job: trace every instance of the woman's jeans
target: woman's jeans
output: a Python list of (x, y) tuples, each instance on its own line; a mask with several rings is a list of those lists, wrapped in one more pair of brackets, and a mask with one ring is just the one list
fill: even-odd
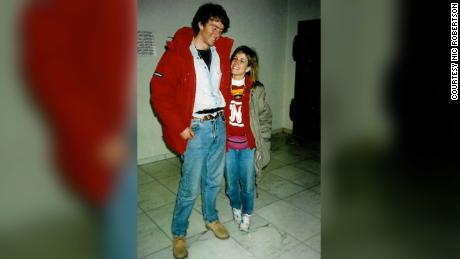
[[(229, 149), (227, 153), (225, 170), (226, 184), (226, 193), (230, 200), (230, 204), (232, 208), (241, 209), (243, 214), (252, 214), (254, 205), (255, 176), (254, 157), (255, 149), (250, 149), (249, 148), (240, 150), (234, 149)], [(240, 180), (241, 182), (241, 192), (240, 189)]]
[(189, 220), (200, 186), (201, 185), (202, 210), (203, 218), (206, 223), (210, 223), (218, 220), (216, 205), (216, 198), (219, 191), (223, 175), (225, 163), (225, 122), (220, 116), (215, 119), (205, 121), (193, 119), (191, 128), (195, 135), (193, 139), (188, 140), (186, 150), (182, 156), (182, 173), (177, 194), (171, 229), (174, 236), (186, 236)]

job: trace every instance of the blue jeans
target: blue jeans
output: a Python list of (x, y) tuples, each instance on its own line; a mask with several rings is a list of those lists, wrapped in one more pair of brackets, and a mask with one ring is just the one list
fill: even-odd
[(188, 140), (186, 150), (182, 156), (182, 173), (177, 194), (171, 229), (174, 236), (186, 236), (190, 216), (201, 184), (202, 211), (204, 222), (209, 223), (219, 220), (216, 208), (216, 201), (217, 195), (220, 190), (220, 186), (223, 176), (225, 161), (225, 121), (220, 117), (213, 120), (204, 121), (198, 120), (192, 120), (191, 128), (195, 135), (193, 139)]
[[(242, 213), (247, 214), (252, 214), (254, 205), (255, 175), (254, 159), (255, 149), (251, 149), (247, 148), (242, 150), (230, 149), (227, 153), (225, 173), (226, 181), (226, 193), (230, 200), (230, 204), (232, 208), (242, 209)], [(240, 189), (240, 180), (241, 182), (241, 192)]]

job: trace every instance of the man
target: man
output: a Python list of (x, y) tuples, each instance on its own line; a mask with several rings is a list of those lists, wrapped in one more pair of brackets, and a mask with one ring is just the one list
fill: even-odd
[(151, 89), (151, 105), (162, 123), (164, 140), (171, 149), (181, 155), (182, 161), (182, 173), (178, 190), (171, 228), (173, 236), (173, 254), (175, 258), (183, 258), (187, 257), (186, 242), (186, 232), (194, 203), (201, 184), (202, 213), (207, 229), (212, 230), (218, 239), (227, 239), (229, 235), (225, 227), (219, 222), (216, 207), (216, 199), (223, 176), (225, 153), (225, 125), (223, 113), (225, 102), (222, 92), (230, 82), (230, 67), (229, 58), (233, 40), (220, 36), (228, 30), (230, 22), (225, 10), (219, 5), (209, 3), (200, 6), (192, 21), (192, 28), (184, 27), (176, 32), (172, 41), (168, 43), (166, 51), (161, 58), (152, 77), (150, 85)]

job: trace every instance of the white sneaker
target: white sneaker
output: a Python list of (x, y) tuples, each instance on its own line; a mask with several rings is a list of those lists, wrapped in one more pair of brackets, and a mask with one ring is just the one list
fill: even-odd
[(240, 224), (241, 222), (241, 216), (242, 212), (241, 209), (232, 208), (233, 214), (233, 218), (235, 222), (235, 223)]
[(250, 216), (252, 215), (244, 214), (242, 216), (242, 221), (240, 225), (240, 230), (243, 231), (247, 232), (249, 231), (250, 221)]

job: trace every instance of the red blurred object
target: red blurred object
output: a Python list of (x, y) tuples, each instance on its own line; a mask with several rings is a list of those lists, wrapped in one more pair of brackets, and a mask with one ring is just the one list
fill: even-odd
[(86, 200), (93, 204), (102, 205), (110, 195), (114, 184), (116, 168), (105, 161), (100, 153), (107, 149), (105, 145), (117, 136), (122, 136), (127, 122), (129, 100), (135, 86), (131, 79), (134, 70), (136, 30), (135, 2), (128, 0), (82, 0), (76, 1), (50, 0), (48, 1), (32, 1), (26, 4), (22, 13), (23, 51), (23, 67), (28, 86), (47, 119), (54, 142), (57, 165), (66, 182)]

